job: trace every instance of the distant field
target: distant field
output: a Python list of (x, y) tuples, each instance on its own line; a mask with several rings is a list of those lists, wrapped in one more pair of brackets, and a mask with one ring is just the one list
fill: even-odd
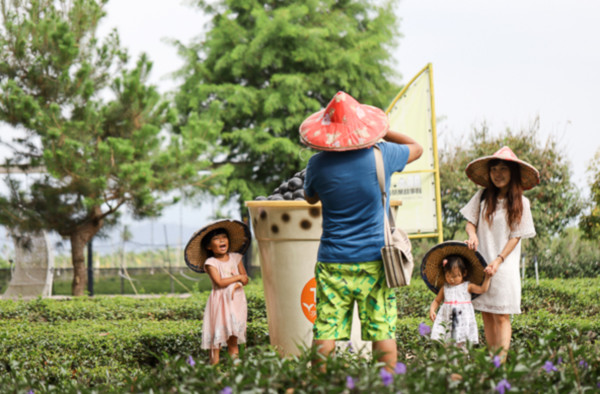
[[(194, 273), (186, 267), (177, 267), (172, 269), (172, 278), (163, 268), (128, 268), (127, 272), (132, 281), (119, 275), (119, 269), (106, 269), (96, 270), (94, 276), (94, 295), (102, 295), (137, 294), (154, 294), (187, 293), (193, 291), (201, 291), (210, 290), (211, 284), (207, 275)], [(52, 295), (71, 295), (72, 269), (61, 269), (55, 271), (52, 291)], [(0, 273), (0, 295), (5, 291), (10, 280), (10, 271), (4, 268)]]

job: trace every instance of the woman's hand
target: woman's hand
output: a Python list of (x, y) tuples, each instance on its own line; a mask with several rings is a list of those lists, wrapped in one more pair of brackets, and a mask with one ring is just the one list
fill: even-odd
[(469, 236), (469, 239), (465, 241), (469, 249), (476, 251), (477, 251), (478, 245), (478, 238), (476, 234), (473, 234)]
[(473, 223), (469, 222), (467, 222), (466, 229), (466, 231), (469, 237), (467, 241), (465, 241), (469, 249), (474, 250), (472, 251), (477, 251), (478, 245), (479, 244), (477, 234), (477, 228)]

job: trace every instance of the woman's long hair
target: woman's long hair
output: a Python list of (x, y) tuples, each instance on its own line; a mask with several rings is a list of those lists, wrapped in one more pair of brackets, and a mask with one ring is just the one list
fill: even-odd
[[(492, 167), (500, 163), (506, 164), (509, 168), (511, 177), (506, 197), (506, 203), (507, 215), (506, 219), (510, 229), (514, 230), (515, 226), (520, 223), (523, 211), (522, 196), (523, 192), (520, 168), (518, 164), (513, 162), (499, 159), (494, 159), (489, 161), (488, 166), (488, 175)], [(484, 194), (485, 204), (486, 208), (484, 216), (490, 226), (497, 206), (500, 189), (493, 184), (490, 176), (490, 186), (485, 189)]]

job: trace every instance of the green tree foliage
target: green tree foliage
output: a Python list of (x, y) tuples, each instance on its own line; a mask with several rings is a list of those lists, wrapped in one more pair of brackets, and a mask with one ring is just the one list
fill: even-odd
[(398, 89), (391, 81), (396, 74), (389, 65), (390, 49), (395, 43), (397, 25), (393, 10), (393, 0), (376, 3), (365, 0), (309, 0), (305, 1), (283, 0), (223, 0), (216, 2), (195, 1), (213, 19), (207, 35), (189, 45), (179, 44), (180, 53), (184, 56), (185, 64), (178, 74), (184, 81), (176, 98), (180, 125), (195, 127), (220, 148), (205, 153), (202, 158), (211, 161), (213, 170), (221, 169), (223, 177), (215, 177), (209, 192), (229, 198), (237, 198), (239, 202), (270, 193), (279, 183), (304, 167), (311, 154), (299, 143), (298, 128), (308, 115), (324, 107), (337, 91), (344, 90), (362, 102), (380, 107), (386, 106)]
[(590, 164), (587, 172), (591, 174), (590, 185), (590, 200), (588, 213), (581, 217), (579, 225), (586, 238), (591, 239), (600, 239), (600, 150), (599, 150)]
[(537, 121), (530, 129), (515, 133), (509, 130), (492, 137), (486, 125), (474, 131), (466, 142), (444, 148), (440, 152), (440, 178), (445, 239), (455, 239), (465, 227), (465, 221), (459, 211), (466, 204), (479, 187), (466, 177), (465, 168), (469, 162), (479, 157), (491, 155), (503, 146), (509, 146), (519, 158), (535, 166), (540, 173), (541, 181), (539, 185), (524, 193), (531, 203), (532, 214), (537, 234), (533, 241), (526, 244), (526, 253), (537, 254), (536, 249), (541, 247), (552, 236), (561, 233), (569, 223), (579, 215), (582, 206), (576, 185), (571, 181), (570, 165), (564, 152), (560, 150), (559, 145), (551, 135), (543, 144), (538, 139), (539, 124)]
[[(119, 207), (128, 206), (136, 217), (156, 216), (165, 204), (171, 203), (174, 197), (163, 197), (181, 182), (194, 178), (196, 173), (194, 159), (205, 146), (195, 143), (183, 146), (182, 139), (189, 137), (189, 130), (183, 128), (178, 137), (168, 138), (163, 126), (167, 123), (168, 107), (161, 99), (155, 88), (146, 83), (152, 65), (145, 56), (141, 56), (134, 68), (127, 69), (127, 52), (121, 48), (116, 30), (100, 41), (95, 31), (104, 13), (105, 0), (1, 0), (0, 51), (0, 123), (17, 131), (16, 137), (2, 135), (2, 142), (13, 152), (3, 163), (7, 175), (8, 195), (0, 197), (0, 223), (23, 231), (54, 230), (71, 242), (74, 271), (73, 295), (82, 295), (87, 281), (84, 263), (84, 248), (88, 241), (107, 223), (115, 220)], [(17, 168), (25, 172), (38, 171), (39, 175), (29, 177), (27, 186), (22, 184), (23, 176), (11, 174)]]

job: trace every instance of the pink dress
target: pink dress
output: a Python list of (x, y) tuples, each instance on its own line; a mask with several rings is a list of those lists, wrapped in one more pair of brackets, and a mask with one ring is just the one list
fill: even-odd
[[(217, 288), (214, 284), (206, 305), (203, 321), (202, 349), (216, 349), (226, 346), (228, 340), (232, 335), (238, 338), (238, 343), (246, 343), (247, 306), (247, 302), (243, 288), (234, 289), (237, 282), (223, 288)], [(220, 261), (213, 257), (208, 258), (205, 263), (206, 266), (212, 266), (218, 269), (221, 278), (226, 278), (239, 275), (238, 267), (243, 255), (236, 253), (229, 253), (229, 261), (226, 262)]]

